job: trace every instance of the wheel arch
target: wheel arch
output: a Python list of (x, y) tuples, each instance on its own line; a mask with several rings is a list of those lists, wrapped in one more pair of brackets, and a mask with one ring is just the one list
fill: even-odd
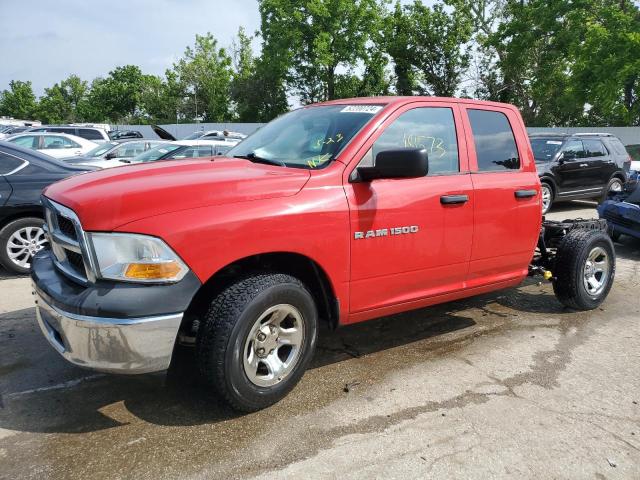
[(558, 187), (556, 183), (552, 177), (550, 176), (546, 176), (546, 175), (540, 177), (540, 182), (549, 184), (552, 190), (554, 197), (554, 199), (558, 192)]
[(33, 210), (29, 209), (22, 210), (10, 213), (0, 218), (0, 229), (4, 228), (5, 226), (14, 221), (19, 219), (33, 217), (42, 219), (44, 222), (44, 216), (41, 208), (34, 208)]
[(617, 171), (613, 173), (609, 180), (609, 183), (612, 179), (616, 178), (622, 181), (623, 185), (626, 181), (626, 178), (623, 172), (621, 171)]
[(256, 273), (272, 272), (288, 274), (302, 281), (308, 288), (316, 303), (320, 320), (327, 321), (331, 328), (337, 327), (339, 320), (339, 306), (334, 287), (327, 273), (318, 262), (303, 254), (282, 251), (256, 254), (236, 260), (215, 272), (208, 280), (204, 282), (193, 298), (184, 316), (180, 330), (185, 336), (192, 336), (196, 319), (202, 318), (212, 299), (216, 295), (235, 280)]

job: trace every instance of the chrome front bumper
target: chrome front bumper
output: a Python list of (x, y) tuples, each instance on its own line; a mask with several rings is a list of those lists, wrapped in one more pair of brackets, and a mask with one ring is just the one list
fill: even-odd
[(179, 313), (170, 315), (124, 319), (86, 316), (64, 312), (48, 304), (34, 287), (37, 320), (43, 333), (49, 342), (62, 356), (75, 365), (103, 372), (130, 374), (138, 374), (164, 370), (169, 367), (176, 338), (183, 314)]

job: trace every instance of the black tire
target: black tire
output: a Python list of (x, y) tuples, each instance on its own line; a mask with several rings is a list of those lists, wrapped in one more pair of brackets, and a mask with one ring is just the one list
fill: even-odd
[[(612, 241), (605, 232), (586, 230), (575, 230), (568, 233), (558, 247), (554, 274), (555, 278), (553, 285), (555, 294), (559, 301), (566, 306), (578, 310), (591, 310), (600, 306), (609, 293), (615, 277), (615, 251)], [(591, 294), (585, 285), (584, 279), (585, 269), (589, 256), (597, 247), (603, 250), (609, 258), (609, 268), (608, 277), (604, 280), (602, 289), (595, 294)]]
[[(553, 203), (555, 197), (555, 193), (553, 188), (551, 184), (546, 181), (542, 181), (541, 184), (542, 208), (542, 215), (545, 215), (550, 210)], [(548, 204), (545, 207), (545, 194), (546, 196), (545, 190), (548, 190), (550, 197)]]
[[(0, 264), (7, 270), (12, 273), (20, 275), (28, 274), (30, 270), (30, 261), (26, 267), (20, 266), (9, 257), (8, 246), (9, 240), (14, 233), (28, 227), (33, 227), (42, 229), (44, 222), (41, 218), (33, 217), (26, 217), (11, 221), (0, 230)], [(29, 259), (33, 256), (30, 254)]]
[(621, 191), (624, 187), (624, 182), (620, 179), (614, 176), (608, 183), (602, 195), (599, 199), (599, 203), (603, 203), (605, 201), (609, 199), (609, 193), (615, 189), (617, 185), (618, 187), (617, 191)]
[[(196, 355), (199, 371), (205, 382), (225, 401), (234, 409), (244, 412), (250, 412), (262, 409), (276, 403), (290, 392), (302, 377), (314, 352), (317, 334), (317, 310), (311, 294), (300, 281), (293, 277), (283, 274), (258, 274), (238, 281), (226, 288), (214, 298), (198, 332), (196, 342)], [(245, 343), (261, 314), (271, 307), (282, 304), (291, 305), (299, 311), (304, 319), (303, 326), (304, 338), (295, 365), (289, 373), (275, 385), (266, 387), (256, 385), (249, 379), (244, 366)]]

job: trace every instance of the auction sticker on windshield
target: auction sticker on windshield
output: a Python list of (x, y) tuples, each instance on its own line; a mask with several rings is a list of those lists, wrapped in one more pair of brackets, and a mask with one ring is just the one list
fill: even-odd
[(342, 113), (365, 113), (374, 114), (378, 112), (382, 109), (382, 106), (368, 105), (350, 105), (339, 111)]

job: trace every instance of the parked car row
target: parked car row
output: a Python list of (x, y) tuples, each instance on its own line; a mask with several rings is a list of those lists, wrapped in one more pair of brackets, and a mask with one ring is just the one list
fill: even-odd
[(184, 140), (171, 142), (160, 140), (115, 140), (98, 144), (77, 136), (59, 132), (37, 132), (31, 131), (11, 136), (5, 141), (0, 141), (0, 265), (13, 273), (24, 274), (29, 271), (32, 256), (46, 244), (40, 195), (44, 187), (69, 176), (99, 169), (163, 160), (208, 157), (224, 154), (241, 140), (232, 138)]
[[(30, 256), (42, 246), (42, 237), (39, 192), (47, 184), (70, 175), (94, 170), (149, 162), (224, 155), (246, 136), (239, 133), (215, 130), (195, 132), (184, 140), (176, 141), (172, 135), (158, 127), (153, 127), (158, 135), (169, 140), (147, 140), (138, 138), (139, 132), (124, 130), (111, 133), (112, 140), (103, 142), (104, 136), (99, 137), (101, 144), (67, 132), (91, 136), (101, 128), (87, 125), (73, 126), (13, 127), (30, 129), (22, 132), (11, 131), (0, 152), (0, 264), (15, 272), (22, 273), (28, 269)], [(601, 201), (611, 197), (606, 208), (601, 209), (601, 216), (611, 222), (624, 216), (620, 208), (612, 205), (629, 201), (615, 195), (625, 193), (625, 183), (631, 170), (640, 170), (640, 165), (635, 164), (620, 141), (610, 134), (537, 134), (529, 136), (542, 186), (543, 213), (547, 212), (555, 201), (585, 198), (596, 198)], [(636, 231), (626, 219), (613, 232), (617, 235)], [(623, 206), (627, 214), (630, 210), (634, 219), (638, 217), (633, 208)]]

